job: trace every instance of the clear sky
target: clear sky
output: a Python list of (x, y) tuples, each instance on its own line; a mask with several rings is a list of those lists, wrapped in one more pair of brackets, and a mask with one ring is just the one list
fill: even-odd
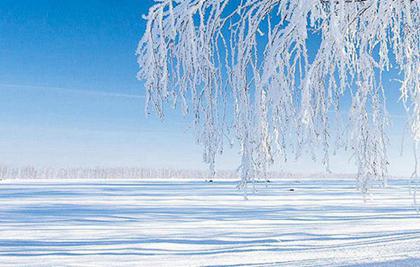
[[(194, 143), (192, 130), (188, 128), (188, 121), (177, 112), (169, 111), (164, 123), (155, 117), (144, 118), (144, 88), (142, 83), (136, 80), (137, 65), (135, 51), (145, 26), (141, 16), (154, 1), (147, 0), (0, 0), (0, 164), (56, 166), (130, 166), (147, 167), (206, 168), (201, 159), (201, 147)], [(398, 102), (398, 85), (394, 82), (386, 82), (390, 92), (388, 105), (395, 123), (390, 130), (391, 144), (390, 154), (392, 173), (406, 174), (411, 171), (411, 155), (407, 145), (403, 158), (399, 154), (403, 130), (402, 107)], [(302, 164), (307, 172), (322, 170), (317, 164), (304, 159), (285, 165), (277, 164), (274, 169), (302, 172)], [(332, 171), (343, 172), (354, 171), (354, 164), (348, 161), (349, 155), (343, 154), (333, 159)], [(227, 150), (227, 154), (218, 161), (219, 168), (234, 169), (239, 165), (239, 159), (236, 150)]]

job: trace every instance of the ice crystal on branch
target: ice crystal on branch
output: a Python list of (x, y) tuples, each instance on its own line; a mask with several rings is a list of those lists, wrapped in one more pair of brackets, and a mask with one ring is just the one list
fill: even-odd
[[(384, 181), (388, 163), (386, 150), (387, 144), (386, 130), (388, 123), (385, 101), (387, 92), (382, 83), (383, 73), (394, 67), (398, 67), (404, 77), (401, 83), (401, 99), (407, 110), (414, 140), (420, 141), (419, 28), (419, 1), (406, 0), (159, 0), (148, 10), (146, 31), (139, 44), (137, 54), (140, 67), (138, 78), (146, 81), (147, 100), (147, 113), (151, 107), (162, 117), (165, 102), (181, 105), (185, 114), (192, 114), (197, 132), (197, 138), (204, 148), (204, 159), (210, 166), (213, 174), (216, 155), (223, 151), (223, 142), (226, 136), (234, 136), (240, 146), (242, 159), (239, 169), (242, 181), (240, 186), (244, 187), (255, 178), (262, 176), (274, 159), (287, 159), (290, 152), (299, 156), (303, 150), (319, 146), (323, 148), (322, 162), (328, 168), (331, 138), (331, 120), (342, 111), (348, 112), (350, 131), (348, 143), (353, 152), (358, 169), (358, 179), (360, 190), (367, 191), (373, 178)], [(321, 38), (315, 57), (311, 57), (308, 41), (314, 34)], [(341, 111), (340, 101), (346, 94), (351, 96), (351, 109)]]

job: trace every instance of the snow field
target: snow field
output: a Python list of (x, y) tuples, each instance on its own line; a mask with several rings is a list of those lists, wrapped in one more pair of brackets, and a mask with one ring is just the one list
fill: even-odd
[(353, 180), (304, 180), (299, 182), (292, 180), (279, 180), (266, 184), (256, 184), (257, 192), (245, 202), (241, 193), (235, 189), (236, 181), (217, 181), (213, 183), (187, 180), (120, 180), (104, 181), (96, 180), (80, 181), (1, 181), (0, 189), (0, 266), (227, 266), (370, 266), (420, 266), (420, 216), (414, 211), (405, 180), (391, 180), (388, 188), (375, 190), (366, 203), (355, 189)]

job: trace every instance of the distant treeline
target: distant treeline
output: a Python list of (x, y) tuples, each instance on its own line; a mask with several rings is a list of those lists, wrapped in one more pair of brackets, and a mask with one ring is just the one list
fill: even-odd
[[(113, 168), (103, 167), (95, 167), (89, 168), (85, 167), (63, 168), (37, 167), (30, 166), (20, 167), (0, 166), (0, 179), (151, 179), (155, 178), (170, 179), (210, 179), (208, 171), (202, 170), (177, 169), (165, 168), (148, 168), (126, 167), (117, 167)], [(269, 172), (259, 178), (264, 179), (288, 178), (290, 179), (313, 178), (354, 178), (356, 175), (346, 174), (336, 174), (325, 173), (305, 174), (277, 172)], [(226, 170), (220, 170), (216, 172), (215, 179), (239, 179), (237, 172)]]
[[(136, 179), (159, 178), (201, 178), (205, 179), (208, 178), (208, 172), (200, 170), (172, 169), (168, 168), (153, 168), (117, 167), (113, 168), (101, 167), (85, 168), (87, 167), (77, 168), (59, 168), (37, 167), (28, 166), (24, 167), (17, 167), (1, 166), (0, 164), (0, 179), (122, 179)], [(229, 171), (219, 171), (216, 175), (220, 178), (237, 178), (235, 172)]]

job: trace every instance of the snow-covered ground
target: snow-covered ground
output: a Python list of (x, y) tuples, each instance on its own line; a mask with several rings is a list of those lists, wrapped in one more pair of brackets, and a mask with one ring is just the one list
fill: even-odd
[(420, 217), (413, 208), (406, 181), (391, 181), (388, 188), (375, 191), (365, 204), (360, 194), (353, 189), (353, 180), (306, 180), (299, 182), (289, 180), (272, 182), (268, 186), (258, 185), (258, 192), (245, 202), (232, 181), (218, 181), (214, 182), (171, 180), (126, 181), (122, 180), (106, 181), (0, 181), (0, 266), (7, 266), (250, 266), (420, 266)]

